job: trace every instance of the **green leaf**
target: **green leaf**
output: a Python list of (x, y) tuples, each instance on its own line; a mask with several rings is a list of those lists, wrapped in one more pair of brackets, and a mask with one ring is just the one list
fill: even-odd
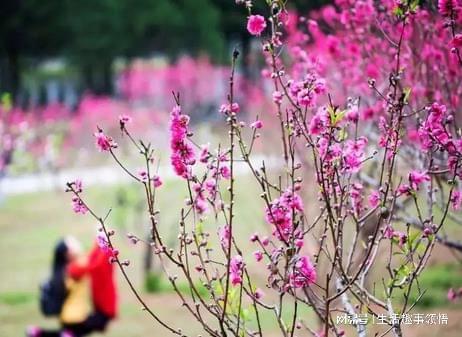
[(346, 110), (339, 110), (331, 106), (329, 106), (328, 109), (328, 111), (332, 126), (335, 126), (342, 120), (346, 113)]
[(223, 289), (223, 288), (220, 282), (216, 281), (217, 282), (213, 282), (212, 287), (215, 293), (218, 297), (222, 296), (224, 292)]
[(396, 276), (403, 279), (408, 278), (410, 274), (411, 274), (413, 269), (408, 265), (401, 265), (397, 271)]
[(412, 89), (413, 88), (407, 87), (405, 89), (404, 87), (403, 93), (404, 91), (404, 96), (403, 100), (407, 105)]
[(408, 242), (410, 250), (411, 249), (413, 248), (413, 244), (419, 237), (420, 239), (421, 233), (417, 231), (412, 231), (409, 235)]
[(12, 108), (12, 97), (10, 93), (3, 93), (1, 96), (1, 104), (2, 108), (5, 112), (9, 112)]
[(404, 14), (402, 8), (400, 6), (396, 6), (394, 10), (393, 9), (393, 14), (397, 16), (399, 18), (401, 18), (403, 15)]
[(196, 234), (198, 235), (202, 235), (203, 233), (203, 223), (204, 222), (200, 221), (196, 224)]
[(250, 314), (250, 310), (248, 309), (245, 309), (241, 310), (240, 314), (241, 318), (245, 321), (250, 321), (251, 316)]
[(345, 128), (342, 128), (339, 133), (339, 141), (343, 141), (347, 139), (348, 135), (348, 133)]
[(416, 11), (418, 9), (419, 5), (419, 0), (413, 0), (412, 2), (411, 0), (410, 6), (410, 10), (412, 11)]

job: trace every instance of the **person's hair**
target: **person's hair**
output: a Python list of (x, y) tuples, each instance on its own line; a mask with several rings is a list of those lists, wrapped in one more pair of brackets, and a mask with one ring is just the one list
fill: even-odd
[(61, 239), (56, 245), (54, 250), (52, 275), (54, 275), (58, 273), (62, 274), (67, 264), (67, 254), (69, 249), (64, 239)]
[(51, 283), (56, 287), (62, 288), (56, 290), (60, 292), (65, 293), (65, 277), (66, 269), (68, 262), (68, 258), (69, 246), (64, 238), (59, 240), (55, 247), (54, 252), (52, 270), (50, 278)]

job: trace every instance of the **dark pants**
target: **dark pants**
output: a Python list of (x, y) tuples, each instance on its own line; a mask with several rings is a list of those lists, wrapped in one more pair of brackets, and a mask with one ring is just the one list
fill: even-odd
[(42, 330), (39, 336), (42, 337), (60, 337), (63, 331), (67, 331), (71, 333), (76, 337), (84, 336), (96, 331), (100, 332), (104, 331), (111, 318), (106, 315), (97, 311), (89, 316), (84, 322), (76, 324), (64, 324), (63, 329), (59, 331), (53, 330)]

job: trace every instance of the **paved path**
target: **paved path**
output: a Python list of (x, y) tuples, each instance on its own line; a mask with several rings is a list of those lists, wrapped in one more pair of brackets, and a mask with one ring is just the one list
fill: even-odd
[[(0, 195), (14, 195), (26, 193), (30, 193), (60, 189), (64, 189), (67, 182), (72, 181), (78, 178), (82, 180), (85, 186), (100, 185), (100, 186), (117, 184), (130, 182), (131, 178), (119, 167), (115, 164), (112, 166), (108, 166), (92, 168), (85, 168), (67, 169), (56, 172), (49, 172), (29, 174), (13, 177), (5, 177), (0, 180)], [(264, 159), (267, 167), (275, 167), (279, 161), (274, 157), (255, 156), (252, 161), (258, 168)], [(174, 178), (173, 171), (169, 165), (160, 166), (158, 173), (164, 181), (170, 179)], [(236, 162), (236, 174), (245, 174), (249, 172), (245, 163), (241, 162)], [(136, 168), (131, 171), (136, 173)]]

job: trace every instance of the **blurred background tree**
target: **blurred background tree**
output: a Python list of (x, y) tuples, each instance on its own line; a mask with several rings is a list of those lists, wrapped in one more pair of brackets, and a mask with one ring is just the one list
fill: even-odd
[[(245, 54), (251, 37), (246, 33), (242, 18), (246, 13), (242, 6), (237, 6), (233, 0), (81, 0), (77, 1), (61, 0), (17, 0), (15, 1), (2, 1), (0, 5), (0, 92), (11, 92), (16, 101), (23, 86), (21, 81), (24, 76), (45, 60), (58, 58), (67, 65), (74, 67), (79, 76), (82, 89), (98, 94), (113, 94), (112, 64), (116, 58), (122, 58), (128, 62), (135, 57), (146, 57), (154, 55), (165, 55), (173, 59), (180, 55), (188, 53), (194, 56), (205, 52), (214, 62), (221, 63), (228, 61), (229, 50), (238, 43)], [(327, 0), (308, 1), (292, 0), (289, 4), (304, 12), (318, 7)], [(264, 5), (256, 0), (256, 12), (263, 12)]]

